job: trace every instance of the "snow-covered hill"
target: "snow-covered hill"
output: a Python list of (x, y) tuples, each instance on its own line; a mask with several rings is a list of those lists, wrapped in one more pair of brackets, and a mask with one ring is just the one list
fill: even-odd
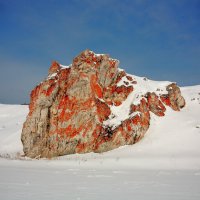
[(151, 126), (144, 138), (137, 144), (130, 146), (125, 146), (106, 153), (98, 154), (91, 153), (87, 154), (83, 154), (69, 155), (50, 160), (32, 160), (21, 157), (22, 153), (22, 145), (20, 139), (21, 131), (23, 123), (28, 112), (28, 106), (12, 105), (0, 105), (0, 199), (9, 200), (45, 199), (52, 200), (68, 199), (71, 200), (100, 200), (104, 199), (127, 200), (133, 199), (150, 200), (162, 199), (163, 200), (200, 200), (200, 194), (199, 190), (200, 180), (200, 89), (200, 85), (196, 86), (181, 88), (183, 95), (186, 100), (186, 107), (179, 112), (175, 112), (170, 109), (167, 110), (165, 117), (151, 116)]
[[(80, 163), (85, 166), (100, 166), (104, 165), (112, 168), (116, 166), (124, 167), (153, 169), (157, 168), (168, 169), (200, 169), (200, 147), (199, 149), (200, 141), (200, 85), (196, 86), (181, 88), (183, 95), (186, 100), (186, 107), (178, 113), (170, 109), (167, 110), (165, 117), (161, 118), (152, 114), (151, 119), (151, 126), (143, 140), (135, 145), (121, 147), (112, 151), (100, 154), (91, 153), (87, 154), (78, 154), (65, 156), (52, 160), (56, 165), (58, 164), (64, 163), (68, 165), (79, 165)], [(19, 105), (0, 105), (0, 157), (17, 159), (23, 154), (20, 136), (23, 123), (28, 112), (28, 107)]]

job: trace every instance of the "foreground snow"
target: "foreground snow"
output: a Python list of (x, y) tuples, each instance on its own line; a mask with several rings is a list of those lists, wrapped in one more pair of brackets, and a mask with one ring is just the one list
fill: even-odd
[(165, 117), (160, 118), (156, 116), (152, 115), (151, 125), (143, 140), (136, 144), (131, 146), (125, 146), (112, 151), (100, 154), (78, 154), (65, 156), (50, 160), (32, 160), (19, 156), (23, 154), (20, 136), (23, 123), (28, 112), (28, 106), (6, 105), (0, 105), (0, 199), (77, 199), (136, 199), (200, 199), (199, 184), (200, 186), (200, 90), (200, 86), (194, 86), (181, 88), (183, 95), (186, 100), (186, 107), (180, 112), (175, 112), (170, 109), (167, 110)]
[(140, 200), (200, 200), (200, 194), (199, 190), (200, 180), (200, 171), (187, 171), (145, 170), (137, 170), (123, 169), (115, 170), (103, 168), (102, 169), (77, 167), (71, 168), (63, 165), (59, 166), (54, 166), (50, 161), (42, 162), (37, 162), (33, 161), (29, 162), (19, 161), (5, 161), (0, 167), (0, 199), (5, 200), (40, 200), (60, 200), (64, 199), (69, 200), (127, 200), (135, 199)]

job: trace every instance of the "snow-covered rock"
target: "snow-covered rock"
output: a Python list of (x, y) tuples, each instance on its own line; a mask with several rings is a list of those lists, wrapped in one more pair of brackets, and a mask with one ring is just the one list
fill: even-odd
[(165, 82), (157, 82), (128, 74), (124, 71), (118, 68), (119, 61), (111, 58), (105, 54), (96, 54), (89, 50), (84, 50), (81, 54), (74, 58), (72, 65), (65, 67), (54, 61), (49, 70), (48, 76), (42, 83), (35, 87), (31, 93), (30, 111), (24, 124), (21, 138), (25, 155), (32, 158), (39, 157), (51, 157), (75, 153), (102, 152), (111, 150), (123, 145), (134, 144), (142, 138), (148, 129), (150, 124), (151, 112), (158, 116), (165, 116), (166, 106), (170, 107), (174, 110), (178, 111), (185, 106), (185, 101), (181, 94), (179, 87), (175, 83)]

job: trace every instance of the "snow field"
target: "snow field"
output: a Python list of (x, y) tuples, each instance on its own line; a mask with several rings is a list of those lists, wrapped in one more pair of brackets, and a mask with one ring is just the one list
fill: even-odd
[(143, 200), (199, 200), (200, 198), (200, 97), (200, 85), (197, 86), (187, 87), (181, 88), (183, 96), (186, 100), (186, 107), (179, 112), (172, 111), (169, 107), (165, 117), (158, 117), (152, 114), (150, 128), (143, 139), (138, 143), (134, 145), (121, 147), (112, 151), (100, 154), (94, 154), (96, 153), (68, 155), (53, 159), (33, 160), (21, 157), (23, 153), (20, 137), (22, 126), (28, 112), (28, 106), (10, 105), (0, 105), (0, 199), (5, 200), (30, 200), (34, 199), (53, 200), (67, 199), (72, 200), (98, 200), (103, 199), (128, 200), (132, 199)]

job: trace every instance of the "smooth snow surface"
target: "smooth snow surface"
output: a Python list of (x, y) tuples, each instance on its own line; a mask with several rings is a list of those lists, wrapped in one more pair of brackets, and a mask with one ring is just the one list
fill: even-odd
[(93, 153), (69, 155), (50, 160), (45, 159), (41, 160), (32, 160), (27, 158), (19, 157), (22, 153), (22, 146), (20, 137), (22, 126), (28, 112), (28, 106), (6, 105), (0, 105), (0, 200), (20, 200), (45, 199), (90, 200), (101, 199), (130, 200), (128, 199), (155, 200), (159, 199), (166, 200), (200, 200), (200, 85), (196, 86), (180, 88), (186, 101), (186, 107), (179, 112), (176, 112), (168, 108), (165, 117), (158, 117), (152, 114), (150, 128), (143, 139), (138, 143), (134, 145), (121, 147), (112, 151), (100, 154)]
[(55, 166), (49, 161), (42, 162), (34, 161), (4, 161), (0, 168), (0, 200), (7, 200), (77, 200), (139, 200), (200, 200), (200, 194), (199, 190), (200, 180), (200, 171), (183, 171), (149, 170), (111, 169), (101, 168), (103, 169), (75, 167), (70, 168), (64, 165)]
[(16, 156), (21, 154), (22, 153), (21, 134), (22, 126), (26, 118), (26, 116), (28, 112), (28, 106), (24, 105), (6, 105), (0, 104), (0, 156), (3, 157), (16, 157)]

